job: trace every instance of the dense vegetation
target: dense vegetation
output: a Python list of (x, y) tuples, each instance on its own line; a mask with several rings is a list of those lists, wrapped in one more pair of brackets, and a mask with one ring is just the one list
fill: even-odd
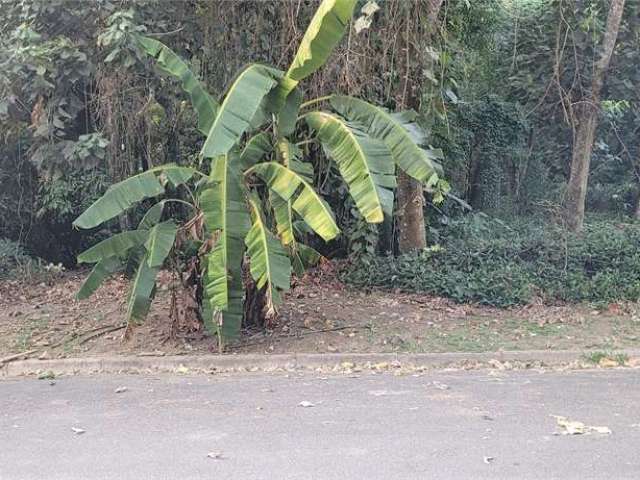
[(479, 214), (453, 221), (443, 229), (434, 232), (433, 239), (436, 243), (426, 250), (396, 257), (374, 257), (366, 263), (359, 262), (344, 268), (343, 277), (348, 283), (358, 286), (375, 286), (411, 292), (421, 292), (448, 297), (460, 302), (470, 302), (505, 307), (541, 301), (547, 303), (587, 301), (596, 303), (640, 299), (640, 224), (618, 224), (608, 221), (594, 221), (587, 224), (582, 236), (568, 232), (560, 226), (539, 221), (517, 221), (508, 223)]
[[(422, 187), (401, 174), (393, 212), (378, 225), (368, 224), (333, 158), (312, 142), (301, 144), (303, 157), (315, 166), (309, 182), (329, 205), (342, 234), (326, 245), (308, 230), (298, 232), (301, 241), (329, 257), (350, 257), (352, 268), (346, 278), (361, 285), (381, 285), (443, 294), (457, 299), (504, 305), (532, 301), (637, 299), (636, 221), (640, 215), (640, 3), (620, 0), (358, 0), (352, 21), (324, 67), (308, 77), (301, 89), (310, 100), (334, 93), (361, 98), (394, 111), (414, 110), (428, 148), (439, 160), (450, 189), (441, 205), (438, 190)], [(198, 130), (200, 118), (188, 104), (193, 99), (172, 76), (162, 75), (139, 41), (140, 36), (160, 41), (181, 57), (207, 92), (227, 92), (244, 65), (259, 62), (286, 72), (319, 2), (215, 2), (200, 0), (165, 2), (160, 10), (154, 0), (77, 2), (72, 0), (0, 0), (0, 123), (0, 276), (27, 264), (40, 269), (60, 262), (67, 268), (77, 267), (76, 255), (102, 239), (137, 227), (152, 204), (148, 199), (98, 228), (78, 231), (71, 223), (112, 184), (167, 163), (196, 166), (205, 139)], [(164, 219), (189, 220), (189, 208), (176, 202), (164, 206)], [(191, 201), (186, 189), (168, 184), (170, 196)], [(182, 247), (172, 252), (179, 258), (192, 254)], [(314, 140), (308, 128), (297, 141)], [(407, 253), (427, 243), (431, 246), (425, 252)]]

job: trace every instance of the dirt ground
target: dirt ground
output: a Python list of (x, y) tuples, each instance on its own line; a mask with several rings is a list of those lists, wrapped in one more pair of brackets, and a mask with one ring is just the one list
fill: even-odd
[[(355, 352), (471, 352), (536, 349), (564, 349), (612, 352), (624, 348), (640, 348), (640, 304), (613, 304), (597, 309), (589, 305), (553, 306), (534, 305), (508, 310), (472, 305), (460, 305), (442, 298), (395, 292), (353, 290), (340, 283), (329, 268), (299, 280), (285, 298), (277, 324), (268, 332), (245, 332), (241, 339), (229, 347), (229, 353)], [(47, 281), (34, 284), (14, 281), (0, 281), (0, 359), (22, 352), (29, 352), (32, 357), (50, 358), (115, 354), (133, 354), (144, 355), (216, 353), (216, 340), (200, 329), (178, 294), (178, 319), (173, 328), (170, 318), (171, 302), (171, 276), (167, 273), (161, 274), (158, 292), (148, 319), (144, 324), (133, 329), (128, 339), (123, 339), (123, 324), (127, 287), (123, 277), (112, 279), (88, 300), (78, 301), (73, 298), (87, 272), (67, 272)]]

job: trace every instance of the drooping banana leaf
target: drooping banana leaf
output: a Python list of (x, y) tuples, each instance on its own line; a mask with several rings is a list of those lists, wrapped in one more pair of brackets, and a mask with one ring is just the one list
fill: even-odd
[(313, 165), (308, 162), (304, 162), (300, 160), (302, 152), (298, 146), (290, 142), (285, 137), (278, 140), (276, 147), (277, 147), (278, 158), (281, 163), (295, 172), (299, 175), (306, 181), (310, 183), (313, 181)]
[(118, 257), (114, 256), (104, 258), (97, 263), (89, 275), (85, 280), (75, 297), (79, 300), (85, 299), (91, 296), (109, 276), (119, 270), (123, 267), (123, 261)]
[(203, 286), (213, 312), (222, 312), (222, 321), (221, 334), (227, 338), (237, 336), (240, 331), (243, 313), (243, 305), (242, 263), (244, 252), (244, 238), (250, 227), (250, 218), (247, 210), (239, 174), (240, 162), (238, 155), (232, 151), (230, 155), (217, 157), (212, 166), (209, 184), (201, 194), (201, 203), (207, 228), (215, 238), (215, 246), (207, 256), (207, 268)]
[(131, 290), (129, 294), (126, 318), (128, 323), (142, 323), (147, 315), (155, 293), (155, 280), (160, 267), (153, 268), (149, 266), (148, 256), (146, 253), (139, 263), (132, 283)]
[(85, 229), (93, 228), (108, 220), (112, 219), (126, 210), (136, 203), (147, 198), (154, 197), (164, 193), (164, 188), (158, 175), (164, 175), (175, 186), (187, 181), (195, 173), (194, 169), (173, 164), (167, 164), (150, 169), (142, 173), (133, 176), (109, 187), (103, 196), (97, 200), (73, 222), (74, 227)]
[(248, 255), (250, 259), (250, 271), (258, 289), (265, 288), (267, 300), (267, 312), (273, 312), (276, 305), (281, 302), (280, 291), (290, 289), (291, 264), (288, 256), (282, 245), (278, 240), (269, 230), (262, 216), (259, 200), (254, 197), (249, 200), (252, 210), (253, 224), (245, 239)]
[(121, 257), (126, 255), (127, 251), (134, 247), (144, 244), (147, 239), (149, 232), (145, 230), (133, 230), (116, 234), (102, 241), (79, 254), (77, 258), (79, 263), (94, 263), (109, 257)]
[(244, 242), (236, 238), (225, 236), (224, 232), (220, 232), (220, 236), (214, 248), (207, 254), (206, 263), (207, 267), (204, 279), (204, 296), (209, 302), (209, 307), (212, 317), (216, 319), (218, 331), (225, 339), (237, 337), (240, 333), (243, 316), (243, 302), (242, 259), (244, 252)]
[(411, 133), (402, 125), (406, 118), (395, 116), (383, 109), (356, 98), (344, 96), (333, 96), (330, 100), (332, 107), (344, 117), (351, 121), (355, 121), (364, 126), (366, 132), (371, 136), (384, 142), (392, 153), (395, 163), (410, 176), (421, 182), (430, 178), (433, 174), (437, 174), (438, 167), (434, 163), (434, 159), (414, 142)]
[[(294, 233), (293, 204), (293, 200), (283, 200), (281, 196), (270, 191), (269, 201), (273, 210), (277, 233), (282, 243), (292, 251), (295, 251), (296, 245)], [(280, 138), (277, 143), (277, 158), (284, 166), (290, 169), (297, 174), (304, 180), (309, 183), (313, 181), (313, 168), (310, 163), (302, 162), (299, 159), (301, 152), (298, 146), (290, 142), (285, 138)], [(294, 258), (292, 255), (292, 262)]]
[(296, 275), (302, 275), (306, 269), (316, 264), (321, 257), (319, 253), (312, 248), (296, 241), (295, 232), (296, 231), (291, 200), (285, 201), (278, 195), (270, 191), (269, 199), (274, 215), (274, 219), (276, 223), (276, 230), (282, 244), (287, 248), (292, 267)]
[(149, 230), (147, 240), (144, 245), (147, 251), (147, 259), (150, 268), (162, 267), (164, 261), (173, 247), (178, 227), (173, 221), (166, 221), (155, 225)]
[[(428, 141), (426, 132), (417, 122), (417, 113), (413, 110), (406, 110), (408, 111), (390, 113), (390, 116), (400, 124), (409, 134), (411, 140), (423, 150), (425, 154), (432, 162), (437, 174), (441, 177), (444, 173), (439, 160), (443, 160), (444, 156), (442, 149), (434, 149), (428, 148)], [(436, 177), (433, 181), (437, 181)]]
[(94, 228), (102, 223), (115, 217), (129, 208), (136, 203), (147, 198), (154, 197), (164, 193), (164, 189), (156, 176), (153, 172), (148, 171), (143, 173), (133, 176), (121, 182), (111, 186), (102, 197), (97, 200), (74, 221), (73, 225), (78, 228), (87, 229)]
[(330, 155), (336, 162), (343, 178), (349, 187), (349, 191), (363, 217), (370, 223), (379, 223), (383, 221), (385, 213), (391, 215), (393, 208), (393, 193), (391, 189), (395, 187), (394, 164), (389, 150), (385, 144), (372, 138), (337, 115), (323, 112), (312, 112), (304, 116), (307, 124), (317, 132), (318, 138)]
[(283, 165), (276, 162), (262, 162), (247, 170), (246, 174), (250, 174), (254, 173), (264, 181), (270, 189), (276, 192), (281, 196), (283, 200), (289, 200), (301, 185), (302, 180), (299, 175), (292, 170)]
[(208, 134), (213, 123), (217, 110), (219, 107), (218, 102), (210, 95), (206, 91), (186, 63), (182, 59), (166, 46), (157, 40), (139, 35), (137, 38), (144, 51), (149, 55), (155, 59), (160, 70), (179, 79), (183, 89), (190, 97), (191, 102), (198, 115), (198, 128), (204, 135)]
[(162, 215), (166, 201), (162, 200), (163, 201), (158, 202), (151, 207), (147, 211), (138, 225), (138, 230), (148, 230), (156, 224), (161, 220)]
[(356, 0), (324, 0), (318, 8), (307, 29), (286, 76), (298, 82), (317, 70), (324, 64), (334, 48), (342, 38), (347, 28), (348, 23), (352, 16)]
[(309, 183), (294, 171), (276, 162), (264, 162), (256, 165), (245, 173), (249, 174), (254, 173), (264, 181), (268, 187), (280, 196), (283, 200), (287, 201), (295, 196), (292, 207), (314, 231), (326, 241), (333, 239), (338, 235), (339, 231), (329, 207), (321, 198)]
[(254, 118), (269, 107), (262, 101), (277, 83), (281, 74), (278, 70), (255, 64), (249, 66), (242, 72), (231, 86), (217, 113), (201, 152), (202, 158), (212, 158), (222, 155), (226, 155), (239, 140), (252, 124), (261, 123)]
[[(155, 167), (157, 168), (161, 168), (159, 177), (164, 186), (167, 182), (176, 187), (187, 182), (192, 178), (196, 171), (194, 168), (175, 165), (169, 165), (162, 167)], [(151, 169), (153, 172), (155, 169)]]
[(317, 264), (322, 257), (322, 255), (313, 248), (298, 242), (294, 251), (292, 249), (291, 255), (293, 268), (296, 275), (301, 275), (309, 268)]
[(269, 197), (269, 202), (273, 210), (277, 233), (283, 245), (287, 246), (293, 244), (295, 240), (293, 228), (293, 217), (292, 202), (283, 200), (279, 195), (273, 192), (270, 192)]
[[(220, 316), (221, 316), (219, 312), (217, 313), (212, 309), (211, 302), (207, 294), (206, 289), (203, 289), (203, 297), (200, 311), (203, 323), (211, 335), (220, 335), (220, 326), (218, 322)], [(204, 275), (206, 276), (206, 270)]]
[(292, 135), (294, 133), (299, 112), (303, 97), (302, 93), (298, 88), (294, 88), (288, 93), (283, 106), (278, 112), (277, 119), (278, 136), (285, 137)]
[(270, 138), (267, 133), (262, 132), (252, 137), (246, 144), (240, 156), (240, 161), (243, 168), (248, 168), (255, 164), (269, 153), (270, 153), (273, 148), (271, 144)]

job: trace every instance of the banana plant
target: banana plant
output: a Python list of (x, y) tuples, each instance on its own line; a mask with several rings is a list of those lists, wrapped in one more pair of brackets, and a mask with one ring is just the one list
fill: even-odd
[[(379, 223), (393, 211), (395, 172), (400, 169), (438, 193), (447, 188), (437, 161), (439, 153), (425, 148), (425, 136), (415, 122), (415, 112), (394, 113), (356, 98), (336, 94), (304, 102), (299, 83), (323, 66), (347, 29), (357, 0), (323, 0), (311, 21), (291, 65), (286, 72), (265, 65), (251, 64), (240, 72), (220, 101), (208, 93), (185, 61), (156, 39), (137, 35), (135, 40), (160, 71), (177, 79), (198, 115), (198, 128), (204, 139), (197, 166), (163, 165), (131, 177), (113, 186), (75, 221), (74, 226), (88, 230), (112, 219), (143, 200), (157, 199), (135, 230), (119, 233), (80, 254), (78, 261), (96, 264), (77, 295), (81, 298), (89, 297), (108, 276), (130, 264), (136, 266), (128, 299), (127, 322), (141, 322), (147, 313), (155, 290), (156, 276), (180, 237), (191, 236), (199, 245), (202, 292), (201, 314), (204, 324), (223, 342), (238, 335), (242, 326), (244, 297), (243, 264), (264, 297), (265, 315), (274, 316), (283, 291), (289, 288), (292, 271), (299, 273), (320, 259), (320, 254), (303, 243), (300, 224), (328, 242), (340, 234), (331, 209), (313, 186), (313, 167), (296, 143), (296, 132), (309, 131), (338, 168), (360, 213), (368, 222)], [(193, 216), (181, 224), (163, 217), (164, 207), (172, 201), (187, 205)], [(174, 193), (182, 185), (189, 193), (189, 200), (167, 194), (168, 185)]]

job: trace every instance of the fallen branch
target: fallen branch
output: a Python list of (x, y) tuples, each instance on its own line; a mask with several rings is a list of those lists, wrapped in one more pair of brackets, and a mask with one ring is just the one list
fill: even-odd
[(331, 332), (336, 331), (348, 329), (358, 330), (366, 327), (366, 325), (348, 325), (342, 326), (332, 328), (322, 329), (318, 330), (308, 329), (308, 331), (302, 332), (296, 332), (290, 335), (282, 335), (281, 337), (285, 338), (290, 337), (294, 337), (319, 333)]
[(127, 324), (123, 324), (121, 325), (111, 326), (104, 328), (106, 329), (100, 330), (94, 329), (93, 333), (91, 333), (79, 339), (78, 345), (81, 345), (92, 339), (96, 338), (102, 335), (123, 329), (127, 327)]
[(38, 351), (39, 350), (35, 349), (16, 354), (0, 359), (0, 366), (10, 362), (16, 360), (23, 358), (23, 357), (31, 355), (38, 352)]

